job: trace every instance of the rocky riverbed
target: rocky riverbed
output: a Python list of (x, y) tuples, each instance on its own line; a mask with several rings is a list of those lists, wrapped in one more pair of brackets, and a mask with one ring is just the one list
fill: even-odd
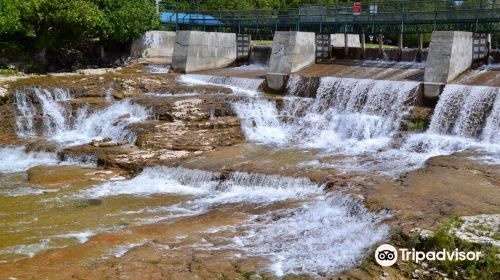
[[(461, 109), (445, 100), (434, 108), (421, 107), (417, 99), (418, 83), (411, 81), (392, 81), (345, 78), (293, 78), (286, 96), (267, 94), (257, 74), (224, 76), (204, 75), (181, 75), (141, 65), (117, 69), (102, 69), (77, 73), (1, 79), (0, 120), (0, 201), (1, 213), (0, 274), (2, 278), (95, 279), (270, 279), (283, 277), (287, 279), (327, 278), (390, 279), (433, 277), (438, 274), (414, 274), (415, 267), (412, 263), (381, 269), (370, 256), (376, 244), (387, 242), (405, 246), (402, 240), (417, 228), (434, 230), (453, 215), (466, 216), (487, 215), (468, 218), (458, 233), (471, 241), (498, 242), (500, 202), (499, 135), (497, 115), (500, 99), (495, 88), (450, 88), (448, 93), (479, 92), (469, 108)], [(442, 114), (461, 124), (454, 127), (441, 121)], [(403, 69), (402, 80), (419, 73)], [(237, 68), (225, 72), (246, 72)]]

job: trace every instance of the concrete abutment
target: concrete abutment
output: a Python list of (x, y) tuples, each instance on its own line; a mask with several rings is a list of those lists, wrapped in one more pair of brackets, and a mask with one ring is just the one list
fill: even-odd
[(226, 67), (232, 64), (236, 61), (237, 56), (236, 33), (230, 33), (209, 32), (197, 31), (177, 31), (176, 36), (175, 45), (173, 50), (172, 67), (174, 71), (184, 73), (221, 68)]
[(287, 79), (290, 74), (301, 70), (315, 63), (315, 33), (309, 32), (283, 31), (277, 31), (274, 36), (269, 66), (269, 71), (266, 76), (267, 83), (269, 88), (276, 91), (280, 91), (285, 88)]

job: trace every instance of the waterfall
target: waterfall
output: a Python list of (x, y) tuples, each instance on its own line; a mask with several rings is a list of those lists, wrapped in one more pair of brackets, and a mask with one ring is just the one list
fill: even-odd
[(378, 215), (371, 213), (359, 202), (354, 200), (343, 194), (337, 194), (330, 197), (319, 199), (313, 203), (304, 205), (298, 209), (276, 212), (258, 218), (259, 222), (249, 223), (249, 228), (242, 237), (234, 237), (235, 248), (254, 256), (268, 256), (272, 262), (270, 269), (279, 277), (289, 274), (301, 274), (305, 273), (314, 274), (319, 277), (318, 273), (337, 273), (361, 262), (371, 246), (387, 238), (388, 234), (388, 227), (380, 222), (385, 215)]
[[(499, 107), (497, 98), (500, 88), (473, 86), (447, 85), (444, 90), (437, 105), (430, 125), (429, 132), (437, 134), (454, 135), (464, 137), (483, 139), (487, 141), (490, 139), (497, 139), (500, 132), (498, 129)], [(487, 129), (485, 129), (488, 123)]]
[(25, 147), (0, 147), (0, 158), (2, 159), (0, 162), (0, 172), (4, 173), (17, 172), (24, 171), (32, 167), (40, 165), (57, 165), (59, 162), (55, 153), (41, 152), (28, 152)]
[(297, 97), (302, 95), (297, 88), (304, 88), (299, 79), (293, 78), (288, 89), (289, 95), (283, 99), (283, 105), (281, 110), (275, 109), (275, 102), (259, 99), (252, 99), (239, 101), (234, 104), (235, 111), (242, 120), (242, 127), (248, 140), (271, 144), (290, 144), (307, 148), (317, 148), (354, 153), (377, 149), (388, 144), (391, 139), (391, 135), (399, 129), (401, 119), (406, 112), (407, 107), (414, 104), (419, 84), (415, 82), (397, 81), (380, 81), (364, 79), (335, 78), (331, 77), (321, 78), (314, 98)]
[(95, 139), (99, 140), (109, 136), (115, 141), (127, 141), (131, 144), (134, 144), (136, 139), (134, 134), (131, 131), (127, 130), (127, 126), (132, 123), (143, 121), (147, 119), (149, 115), (146, 109), (139, 105), (133, 104), (126, 100), (115, 103), (108, 107), (97, 111), (90, 111), (88, 107), (84, 106), (78, 109), (75, 118), (74, 123), (71, 128), (54, 135), (50, 138), (58, 142), (67, 145), (75, 145), (87, 143)]
[(92, 111), (85, 105), (81, 106), (74, 114), (69, 101), (72, 98), (68, 91), (60, 89), (22, 88), (15, 91), (16, 118), (17, 134), (21, 138), (33, 137), (38, 135), (45, 136), (52, 140), (65, 145), (75, 145), (87, 143), (95, 139), (101, 139), (106, 137), (110, 137), (115, 141), (122, 141), (126, 140), (132, 144), (135, 142), (135, 136), (125, 128), (132, 123), (146, 120), (149, 114), (146, 109), (127, 100), (122, 101), (115, 103), (108, 107), (103, 109)]
[(195, 207), (234, 202), (268, 202), (299, 198), (322, 193), (322, 188), (305, 178), (296, 178), (238, 172), (231, 174), (224, 180), (220, 173), (182, 168), (153, 167), (145, 169), (142, 173), (130, 180), (106, 183), (82, 192), (84, 196), (96, 197), (120, 195), (126, 194), (133, 195), (172, 194), (200, 196), (200, 198), (191, 202)]
[(205, 75), (195, 74), (186, 74), (180, 76), (179, 80), (184, 83), (190, 84), (207, 85), (213, 85), (224, 86), (232, 89), (236, 93), (240, 93), (248, 95), (256, 95), (257, 91), (264, 81), (264, 79), (257, 79), (236, 77), (218, 76)]
[(404, 156), (419, 167), (426, 160), (433, 156), (450, 154), (468, 149), (475, 149), (489, 154), (485, 159), (491, 163), (500, 163), (500, 101), (499, 88), (477, 86), (447, 85), (439, 99), (429, 128), (425, 133), (413, 135), (404, 140), (398, 157)]
[(35, 87), (36, 88), (23, 88), (16, 90), (15, 94), (16, 114), (17, 135), (24, 138), (37, 135), (36, 123), (38, 109), (42, 112), (43, 135), (53, 135), (67, 129), (69, 120), (68, 116), (71, 109), (69, 104), (62, 104), (63, 101), (69, 101), (71, 97), (68, 91), (57, 88), (52, 90)]

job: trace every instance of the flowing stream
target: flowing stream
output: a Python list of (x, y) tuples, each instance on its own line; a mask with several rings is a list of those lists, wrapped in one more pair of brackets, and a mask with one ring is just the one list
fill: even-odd
[[(25, 147), (6, 146), (0, 148), (0, 197), (0, 262), (11, 262), (22, 258), (39, 256), (50, 250), (82, 245), (103, 234), (116, 233), (123, 238), (100, 250), (100, 258), (121, 257), (133, 248), (145, 245), (157, 227), (176, 228), (183, 222), (201, 225), (199, 230), (190, 229), (186, 234), (203, 233), (218, 242), (204, 244), (202, 250), (238, 252), (237, 257), (264, 258), (264, 268), (279, 276), (290, 274), (308, 274), (319, 277), (339, 272), (361, 263), (373, 246), (389, 238), (389, 228), (384, 222), (390, 213), (368, 211), (361, 202), (343, 193), (332, 194), (325, 191), (325, 187), (306, 178), (233, 171), (221, 173), (176, 167), (148, 166), (132, 177), (115, 170), (102, 170), (75, 162), (71, 165), (62, 165), (54, 152), (32, 151)], [(286, 96), (273, 99), (259, 91), (264, 79), (256, 79), (189, 74), (180, 76), (179, 81), (190, 85), (224, 86), (232, 89), (235, 98), (230, 101), (240, 121), (246, 140), (277, 150), (314, 151), (319, 159), (301, 162), (299, 166), (317, 169), (334, 167), (344, 171), (361, 171), (393, 176), (422, 167), (430, 157), (468, 150), (478, 151), (477, 160), (490, 164), (500, 164), (500, 101), (499, 88), (455, 85), (447, 85), (439, 100), (427, 130), (423, 132), (402, 133), (402, 123), (417, 100), (420, 84), (412, 81), (393, 81), (326, 77), (316, 79), (291, 76)], [(127, 126), (150, 119), (149, 110), (128, 100), (115, 101), (110, 87), (99, 106), (75, 102), (75, 93), (57, 88), (26, 87), (17, 89), (14, 96), (17, 136), (25, 140), (45, 140), (56, 144), (56, 150), (110, 137), (115, 142), (125, 141), (132, 145), (136, 142), (136, 137)], [(230, 226), (214, 226), (211, 221), (218, 216), (235, 222)], [(319, 157), (339, 156), (335, 162), (320, 162)], [(136, 234), (133, 241), (122, 237)], [(197, 224), (190, 221), (194, 217), (198, 217)]]

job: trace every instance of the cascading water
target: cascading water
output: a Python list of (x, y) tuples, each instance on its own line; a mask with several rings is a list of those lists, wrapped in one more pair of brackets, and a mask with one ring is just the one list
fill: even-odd
[(468, 149), (473, 149), (488, 153), (487, 158), (490, 163), (500, 163), (500, 88), (456, 85), (446, 85), (437, 105), (429, 128), (425, 133), (413, 135), (405, 139), (398, 155), (407, 158), (409, 162), (419, 167), (424, 161), (433, 156), (450, 154)]
[(71, 97), (68, 91), (56, 88), (52, 90), (36, 88), (22, 88), (15, 91), (15, 101), (17, 110), (16, 123), (18, 136), (23, 137), (28, 137), (37, 135), (36, 123), (37, 119), (37, 114), (39, 110), (42, 112), (43, 133), (47, 135), (52, 135), (64, 130), (68, 127), (66, 123), (70, 120), (67, 118), (70, 114), (71, 106), (66, 106), (61, 102), (70, 100)]
[(81, 192), (79, 196), (90, 198), (100, 198), (119, 195), (151, 196), (155, 194), (172, 195), (190, 195), (189, 200), (175, 205), (154, 210), (157, 215), (163, 211), (166, 218), (190, 215), (198, 215), (222, 204), (235, 203), (269, 204), (274, 202), (299, 201), (301, 206), (297, 208), (269, 212), (245, 222), (243, 235), (233, 238), (231, 243), (219, 247), (239, 250), (251, 256), (259, 256), (269, 258), (271, 262), (270, 269), (279, 276), (288, 273), (333, 273), (349, 267), (362, 260), (369, 248), (387, 237), (388, 227), (381, 222), (386, 215), (371, 214), (358, 202), (343, 194), (332, 196), (325, 196), (322, 188), (305, 178), (294, 178), (238, 172), (230, 174), (224, 178), (218, 173), (178, 168), (155, 167), (146, 169), (139, 175), (131, 180), (106, 183)]
[(257, 94), (258, 89), (264, 81), (263, 79), (256, 79), (236, 77), (214, 76), (209, 75), (191, 74), (187, 74), (180, 76), (179, 80), (184, 83), (190, 84), (209, 85), (213, 85), (224, 86), (232, 89), (235, 93), (239, 93), (249, 95), (253, 95)]
[(2, 159), (0, 162), (0, 172), (4, 173), (17, 172), (24, 171), (34, 166), (41, 165), (55, 165), (59, 163), (57, 157), (54, 153), (40, 152), (27, 152), (25, 147), (0, 147), (0, 158)]
[[(243, 236), (235, 238), (236, 247), (256, 256), (269, 256), (272, 260), (271, 270), (279, 277), (289, 273), (296, 274), (310, 273), (318, 275), (320, 273), (337, 273), (361, 262), (369, 248), (387, 237), (388, 227), (380, 223), (384, 215), (376, 215), (367, 211), (363, 205), (342, 194), (332, 196), (320, 199), (310, 204), (304, 205), (298, 209), (283, 211), (286, 213), (270, 214), (258, 220), (264, 219), (267, 223), (257, 222), (249, 224), (249, 229)], [(277, 221), (276, 216), (285, 216)]]
[[(110, 137), (115, 141), (121, 141), (126, 140), (132, 143), (135, 141), (135, 136), (126, 129), (127, 125), (136, 122), (146, 120), (149, 114), (146, 109), (138, 105), (132, 104), (127, 100), (115, 103), (104, 109), (94, 111), (90, 111), (88, 107), (84, 106), (79, 108), (74, 115), (71, 109), (71, 105), (67, 101), (71, 99), (69, 92), (59, 89), (52, 89), (29, 88), (25, 89), (17, 90), (15, 94), (17, 117), (16, 115), (17, 132), (18, 136), (23, 138), (41, 135), (64, 145), (74, 145), (87, 143), (95, 139), (101, 139), (106, 137)], [(37, 123), (41, 124), (42, 130), (37, 128)]]
[[(292, 144), (300, 147), (342, 151), (355, 154), (370, 150), (375, 150), (386, 145), (390, 142), (392, 133), (397, 130), (408, 105), (414, 105), (418, 83), (409, 82), (379, 81), (329, 77), (321, 78), (315, 99), (294, 96), (296, 89), (288, 89), (291, 93), (284, 99), (283, 109), (279, 111), (275, 109), (276, 105), (271, 101), (256, 99), (235, 103), (234, 108), (242, 120), (242, 125), (247, 138), (254, 141), (266, 143)], [(291, 87), (297, 87), (301, 81), (296, 81), (292, 78)]]
[(78, 110), (76, 114), (74, 123), (71, 129), (68, 129), (52, 136), (51, 139), (66, 145), (72, 145), (88, 143), (94, 139), (100, 140), (106, 137), (110, 137), (115, 141), (127, 141), (132, 145), (135, 141), (135, 135), (126, 129), (129, 124), (146, 120), (149, 116), (148, 111), (139, 105), (132, 104), (128, 101), (120, 101), (104, 109), (90, 112), (88, 107), (83, 107)]
[[(288, 94), (280, 104), (263, 98), (252, 98), (235, 102), (234, 108), (241, 120), (243, 130), (247, 139), (260, 143), (282, 146), (287, 145), (292, 147), (321, 149), (323, 154), (339, 154), (353, 156), (327, 166), (354, 171), (371, 171), (393, 176), (409, 170), (422, 167), (426, 160), (433, 156), (444, 155), (473, 148), (490, 154), (483, 159), (490, 163), (500, 163), (500, 101), (498, 88), (455, 85), (448, 85), (441, 96), (435, 110), (429, 129), (425, 133), (413, 134), (406, 136), (397, 134), (402, 119), (407, 112), (407, 108), (415, 103), (419, 84), (415, 82), (399, 81), (380, 81), (364, 79), (335, 78), (329, 77), (317, 79), (292, 76), (289, 81)], [(318, 167), (322, 165), (317, 162), (310, 162)], [(402, 137), (398, 142), (394, 139), (398, 137)]]
[(204, 195), (202, 199), (194, 201), (200, 204), (214, 204), (232, 202), (267, 202), (290, 199), (295, 199), (321, 193), (321, 188), (304, 178), (294, 178), (238, 172), (232, 174), (223, 181), (219, 173), (179, 168), (156, 167), (146, 169), (138, 176), (128, 181), (106, 183), (83, 192), (83, 196), (98, 197), (126, 194), (135, 195), (168, 194), (199, 195)]

